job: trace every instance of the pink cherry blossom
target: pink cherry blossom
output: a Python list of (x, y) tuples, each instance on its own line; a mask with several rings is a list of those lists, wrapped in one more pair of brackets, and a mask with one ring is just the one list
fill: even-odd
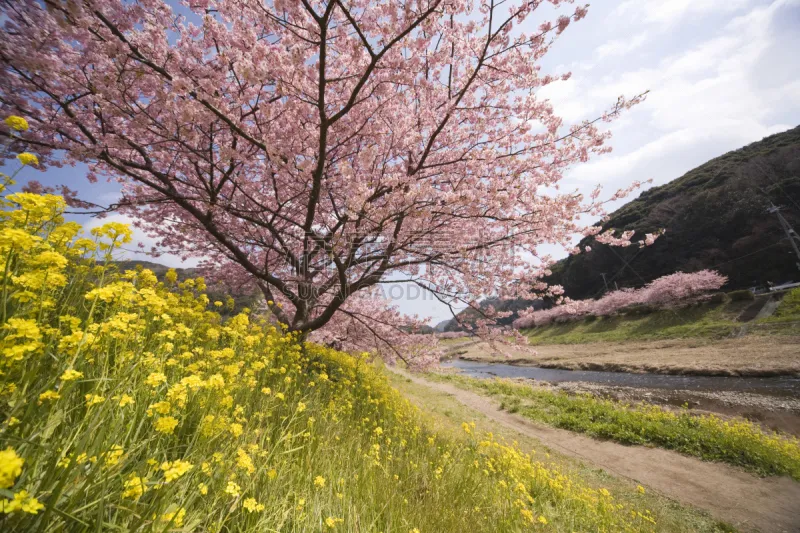
[[(28, 118), (30, 129), (8, 141), (35, 147), (46, 165), (88, 164), (90, 181), (105, 178), (123, 183), (122, 211), (137, 218), (143, 230), (158, 237), (159, 250), (199, 259), (212, 275), (236, 284), (249, 283), (262, 292), (273, 314), (293, 332), (315, 332), (331, 342), (360, 348), (353, 331), (375, 341), (383, 324), (399, 316), (384, 304), (357, 295), (390, 280), (402, 279), (428, 288), (444, 301), (469, 301), (481, 295), (515, 296), (539, 287), (548, 263), (530, 264), (541, 244), (569, 245), (574, 236), (592, 233), (580, 219), (583, 214), (605, 215), (599, 192), (590, 198), (557, 188), (568, 168), (610, 150), (603, 125), (645, 97), (621, 98), (598, 118), (567, 125), (537, 89), (569, 76), (565, 73), (542, 74), (539, 61), (561, 34), (586, 15), (585, 5), (542, 25), (530, 35), (519, 29), (533, 18), (540, 1), (474, 3), (469, 0), (191, 0), (183, 3), (185, 18), (163, 0), (89, 0), (78, 2), (0, 0), (3, 27), (0, 34), (0, 111)], [(623, 235), (604, 241), (627, 246), (630, 237)], [(610, 196), (614, 201), (631, 191), (626, 188)], [(548, 0), (555, 8), (569, 2)]]
[(644, 304), (662, 308), (684, 305), (705, 297), (709, 292), (720, 289), (727, 281), (727, 277), (711, 270), (703, 270), (693, 273), (678, 272), (659, 278), (639, 289), (625, 289), (609, 292), (596, 300), (591, 299), (574, 301), (564, 298), (560, 304), (545, 310), (535, 310), (531, 308), (520, 313), (519, 318), (514, 321), (513, 328), (520, 329), (545, 325), (555, 322), (565, 322), (590, 315), (597, 316), (610, 316), (638, 304)]

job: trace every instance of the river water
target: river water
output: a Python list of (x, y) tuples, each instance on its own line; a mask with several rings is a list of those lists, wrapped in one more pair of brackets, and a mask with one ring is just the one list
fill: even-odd
[(530, 366), (521, 366), (499, 363), (482, 363), (456, 359), (445, 363), (440, 366), (456, 368), (466, 375), (477, 378), (503, 377), (508, 378), (529, 378), (554, 383), (577, 381), (596, 383), (606, 385), (660, 389), (710, 391), (726, 391), (747, 392), (779, 396), (800, 397), (800, 378), (773, 377), (767, 378), (749, 377), (689, 376), (656, 374), (552, 369)]

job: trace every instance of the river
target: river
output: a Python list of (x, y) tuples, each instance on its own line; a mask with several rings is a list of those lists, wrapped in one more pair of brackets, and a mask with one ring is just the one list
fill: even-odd
[(463, 374), (478, 378), (497, 377), (534, 379), (552, 383), (573, 382), (586, 382), (612, 386), (622, 386), (644, 388), (678, 390), (747, 392), (767, 395), (780, 396), (800, 397), (800, 379), (788, 377), (771, 377), (767, 378), (751, 377), (691, 376), (637, 373), (550, 369), (532, 366), (521, 366), (499, 363), (483, 363), (457, 359), (444, 363), (440, 366), (459, 369)]

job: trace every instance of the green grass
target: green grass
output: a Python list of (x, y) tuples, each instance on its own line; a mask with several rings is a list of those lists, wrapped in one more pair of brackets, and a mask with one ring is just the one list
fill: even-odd
[(800, 321), (800, 287), (796, 287), (787, 293), (783, 298), (772, 316), (758, 322), (772, 324), (778, 324), (788, 322)]
[(650, 532), (659, 530), (643, 498), (617, 502), (608, 491), (465, 424), (459, 437), (434, 429), (367, 360), (299, 340), (266, 317), (246, 310), (225, 319), (205, 294), (202, 278), (178, 281), (172, 272), (161, 281), (149, 270), (118, 272), (112, 261), (112, 250), (130, 240), (130, 228), (109, 222), (82, 239), (79, 225), (63, 221), (64, 200), (58, 196), (25, 194), (0, 198), (0, 260), (5, 265), (0, 284), (0, 531), (47, 533), (129, 532), (298, 533), (449, 533), (521, 533), (529, 530)]
[(788, 475), (800, 481), (800, 444), (796, 438), (763, 430), (757, 425), (744, 420), (726, 421), (712, 415), (696, 416), (687, 411), (675, 412), (647, 404), (630, 405), (611, 400), (600, 399), (587, 395), (571, 395), (544, 390), (502, 379), (478, 379), (452, 374), (429, 374), (430, 378), (447, 382), (500, 399), (504, 408), (530, 419), (560, 428), (626, 444), (650, 445), (673, 450), (706, 460), (730, 463), (761, 475)]
[(521, 450), (542, 461), (548, 466), (562, 471), (596, 489), (605, 488), (611, 492), (614, 501), (625, 506), (642, 505), (650, 510), (657, 524), (657, 530), (666, 533), (728, 533), (736, 530), (732, 526), (717, 520), (700, 510), (683, 506), (671, 499), (649, 490), (642, 492), (638, 490), (637, 483), (629, 479), (615, 477), (589, 463), (564, 455), (544, 445), (537, 439), (527, 436), (469, 408), (447, 393), (437, 391), (395, 373), (387, 372), (391, 385), (420, 409), (427, 425), (441, 435), (465, 442), (470, 439), (461, 426), (465, 420), (476, 424), (475, 433), (492, 433), (502, 442), (517, 442)]
[[(644, 315), (625, 315), (579, 320), (528, 329), (523, 332), (533, 344), (575, 344), (595, 342), (617, 342), (688, 338), (720, 339), (731, 336), (742, 329), (743, 324), (735, 321), (736, 317), (753, 302), (747, 301), (739, 301), (722, 304), (702, 303), (679, 309), (657, 311)], [(769, 333), (797, 333), (796, 328), (787, 327), (781, 328), (771, 327)]]

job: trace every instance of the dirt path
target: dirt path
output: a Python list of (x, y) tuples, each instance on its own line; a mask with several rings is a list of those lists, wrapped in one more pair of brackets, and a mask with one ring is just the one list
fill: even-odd
[(525, 435), (539, 439), (543, 444), (564, 454), (576, 457), (618, 476), (631, 479), (682, 503), (704, 509), (717, 519), (730, 523), (745, 531), (760, 531), (764, 533), (779, 533), (800, 532), (800, 484), (786, 477), (776, 478), (760, 478), (724, 464), (706, 462), (663, 449), (621, 445), (610, 441), (601, 441), (568, 431), (536, 424), (519, 416), (502, 411), (494, 400), (449, 384), (433, 382), (399, 370), (395, 370), (416, 383), (450, 395), (466, 406), (496, 421)]

